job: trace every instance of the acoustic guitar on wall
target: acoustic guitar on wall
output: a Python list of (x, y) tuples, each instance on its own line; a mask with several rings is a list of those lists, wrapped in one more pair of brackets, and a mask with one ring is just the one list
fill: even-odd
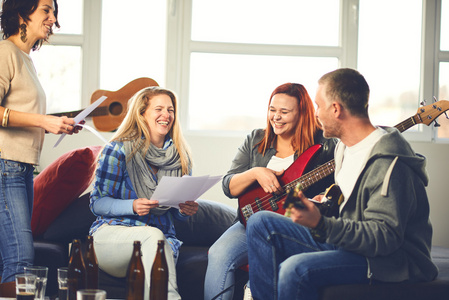
[[(127, 111), (128, 100), (137, 92), (144, 88), (151, 86), (158, 86), (158, 83), (154, 79), (144, 77), (133, 80), (118, 90), (117, 91), (97, 90), (91, 95), (91, 103), (93, 103), (102, 96), (106, 96), (108, 98), (87, 117), (92, 117), (93, 124), (98, 131), (108, 132), (116, 130), (123, 120)], [(67, 112), (50, 114), (56, 116), (65, 116), (72, 118), (79, 114), (82, 110)]]

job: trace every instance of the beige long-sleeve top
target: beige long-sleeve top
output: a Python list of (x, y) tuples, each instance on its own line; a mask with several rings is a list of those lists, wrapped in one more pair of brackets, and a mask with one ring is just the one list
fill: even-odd
[[(8, 40), (0, 41), (0, 105), (15, 111), (43, 114), (46, 114), (46, 98), (45, 93), (40, 83), (33, 63), (30, 56), (18, 48), (15, 44)], [(4, 128), (0, 126), (0, 157), (3, 159), (12, 160), (36, 165), (38, 164), (44, 140), (45, 130), (37, 127), (10, 127)]]

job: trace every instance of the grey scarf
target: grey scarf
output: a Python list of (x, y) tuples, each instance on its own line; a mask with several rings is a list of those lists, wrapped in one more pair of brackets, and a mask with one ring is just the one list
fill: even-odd
[[(138, 197), (150, 199), (160, 179), (164, 176), (171, 176), (178, 177), (182, 175), (181, 160), (176, 148), (173, 144), (166, 149), (161, 149), (151, 144), (144, 157), (140, 149), (143, 145), (143, 140), (139, 140), (137, 141), (124, 141), (124, 148), (126, 159), (127, 171), (135, 191)], [(158, 216), (164, 214), (171, 207), (165, 206), (150, 209), (150, 213)], [(150, 169), (150, 164), (158, 168), (158, 172), (155, 175)], [(132, 157), (131, 159), (128, 159), (133, 151), (134, 147), (138, 149)], [(155, 180), (154, 176), (158, 178)]]

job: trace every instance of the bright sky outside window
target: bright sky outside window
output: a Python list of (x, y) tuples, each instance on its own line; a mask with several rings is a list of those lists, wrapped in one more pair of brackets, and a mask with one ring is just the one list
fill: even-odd
[(393, 126), (402, 121), (414, 115), (418, 109), (420, 100), (419, 96), (420, 80), (422, 9), (422, 0), (379, 0), (375, 1), (367, 0), (360, 0), (359, 35), (358, 69), (366, 78), (370, 86), (370, 115), (374, 124), (379, 125)]
[(340, 2), (333, 0), (307, 1), (289, 0), (229, 0), (225, 1), (213, 0), (193, 0), (192, 17), (192, 40), (203, 41), (243, 43), (266, 44), (337, 46), (338, 42), (339, 18)]

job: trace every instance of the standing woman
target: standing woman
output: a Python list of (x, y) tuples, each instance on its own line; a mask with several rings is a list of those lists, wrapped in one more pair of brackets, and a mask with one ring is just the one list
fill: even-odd
[[(223, 179), (223, 191), (230, 198), (235, 198), (244, 194), (251, 185), (256, 182), (261, 186), (266, 193), (278, 193), (284, 191), (277, 178), (306, 150), (311, 146), (319, 143), (323, 145), (320, 151), (313, 160), (309, 162), (304, 172), (305, 173), (332, 159), (336, 141), (332, 139), (325, 139), (316, 118), (313, 103), (307, 91), (302, 84), (286, 83), (274, 89), (269, 101), (267, 117), (267, 125), (265, 129), (255, 129), (247, 137), (238, 150), (230, 169)], [(248, 263), (246, 235), (246, 231), (243, 223), (237, 222), (226, 231), (209, 249), (208, 264), (205, 281), (205, 300), (218, 299), (233, 299), (236, 269)], [(333, 183), (333, 176), (329, 176), (308, 188), (307, 194), (314, 195), (324, 190)]]
[(132, 253), (134, 241), (141, 241), (142, 257), (146, 279), (145, 294), (147, 299), (150, 286), (152, 264), (156, 254), (158, 240), (165, 240), (165, 251), (169, 272), (168, 299), (181, 299), (177, 290), (175, 265), (182, 242), (177, 239), (174, 226), (173, 219), (186, 220), (198, 211), (198, 202), (190, 201), (179, 204), (180, 209), (160, 206), (157, 200), (149, 200), (163, 176), (181, 176), (191, 174), (191, 158), (189, 149), (182, 135), (177, 115), (177, 99), (172, 91), (158, 87), (148, 87), (136, 93), (129, 101), (127, 114), (111, 141), (102, 151), (97, 168), (90, 206), (97, 219), (91, 227), (90, 234), (94, 236), (95, 249), (100, 269), (115, 277), (125, 277)]
[(57, 2), (50, 0), (3, 0), (1, 15), (1, 26), (4, 40), (0, 41), (0, 177), (1, 181), (0, 190), (0, 271), (1, 277), (0, 296), (15, 297), (15, 274), (23, 272), (23, 268), (33, 264), (34, 256), (33, 242), (31, 230), (31, 219), (33, 203), (33, 169), (39, 162), (45, 131), (56, 134), (79, 132), (74, 127), (74, 120), (66, 117), (57, 117), (45, 115), (46, 111), (46, 97), (29, 54), (33, 50), (37, 50), (52, 33), (53, 25), (59, 26), (57, 19)]

